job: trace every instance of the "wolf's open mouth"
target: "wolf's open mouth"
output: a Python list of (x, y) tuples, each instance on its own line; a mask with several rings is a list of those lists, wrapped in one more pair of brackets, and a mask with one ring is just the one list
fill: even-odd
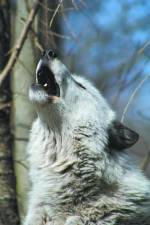
[(46, 66), (44, 66), (42, 65), (39, 70), (37, 74), (37, 83), (41, 85), (48, 95), (53, 96), (61, 97), (60, 96), (60, 90), (59, 86), (56, 81), (55, 78), (55, 77), (52, 71)]

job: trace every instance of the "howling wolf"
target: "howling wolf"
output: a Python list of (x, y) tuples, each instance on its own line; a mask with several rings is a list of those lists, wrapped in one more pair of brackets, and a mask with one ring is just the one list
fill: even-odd
[(98, 90), (88, 81), (82, 77), (71, 74), (67, 67), (60, 61), (55, 53), (51, 50), (46, 50), (43, 54), (37, 66), (36, 73), (36, 81), (31, 87), (29, 93), (29, 97), (36, 109), (37, 117), (32, 126), (29, 143), (27, 149), (28, 158), (30, 166), (30, 171), (31, 189), (29, 196), (28, 211), (23, 225), (128, 225), (150, 225), (150, 183), (138, 168), (128, 154), (125, 149), (133, 145), (138, 139), (138, 134), (125, 126), (118, 121), (115, 113), (109, 106)]

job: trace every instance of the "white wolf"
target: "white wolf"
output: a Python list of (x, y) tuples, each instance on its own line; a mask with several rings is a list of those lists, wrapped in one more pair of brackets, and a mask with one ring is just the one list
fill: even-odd
[(124, 149), (134, 144), (138, 139), (138, 135), (134, 132), (117, 121), (116, 116), (98, 90), (87, 80), (78, 76), (71, 74), (65, 65), (60, 61), (52, 50), (47, 50), (43, 55), (37, 67), (36, 74), (36, 83), (31, 86), (29, 94), (30, 99), (35, 106), (38, 115), (32, 127), (29, 144), (27, 149), (30, 166), (30, 177), (32, 185), (29, 197), (28, 211), (24, 223), (26, 225), (42, 225), (46, 224), (65, 225), (132, 225), (150, 225), (150, 182), (134, 164), (131, 158)]

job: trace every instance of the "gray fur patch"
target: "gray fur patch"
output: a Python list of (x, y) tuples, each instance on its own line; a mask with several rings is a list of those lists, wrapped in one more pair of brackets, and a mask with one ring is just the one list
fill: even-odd
[[(60, 89), (60, 98), (55, 102), (47, 102), (47, 94), (42, 90), (37, 92), (31, 88), (30, 93), (30, 97), (38, 113), (38, 117), (33, 124), (27, 149), (30, 168), (30, 178), (32, 183), (32, 187), (29, 195), (28, 212), (25, 219), (24, 225), (39, 225), (43, 224), (68, 225), (127, 225), (132, 224), (136, 225), (141, 224), (146, 225), (150, 225), (150, 183), (139, 170), (133, 162), (131, 157), (124, 151), (111, 151), (108, 144), (109, 140), (108, 129), (116, 119), (116, 115), (96, 88), (88, 81), (78, 76), (71, 74), (64, 64), (56, 58), (48, 61), (47, 65), (54, 75)], [(38, 71), (42, 63), (41, 60), (36, 71)]]

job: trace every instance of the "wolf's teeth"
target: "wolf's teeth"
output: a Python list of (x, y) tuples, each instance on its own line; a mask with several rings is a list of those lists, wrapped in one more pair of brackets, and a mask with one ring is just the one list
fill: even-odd
[(44, 87), (47, 87), (49, 85), (46, 83), (45, 82)]

